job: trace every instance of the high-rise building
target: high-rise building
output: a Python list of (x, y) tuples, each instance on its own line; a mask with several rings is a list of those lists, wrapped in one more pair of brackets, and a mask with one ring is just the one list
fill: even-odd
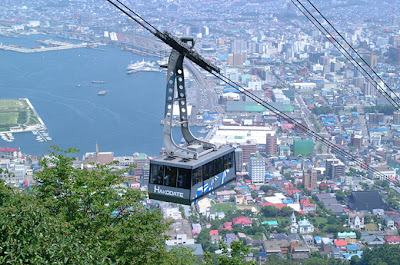
[(363, 137), (361, 135), (357, 135), (353, 134), (351, 136), (351, 140), (350, 145), (355, 147), (360, 148), (363, 146)]
[(317, 187), (317, 171), (314, 169), (309, 169), (308, 171), (303, 173), (303, 187), (306, 188), (313, 188), (313, 189)]
[(234, 39), (231, 43), (231, 53), (246, 53), (247, 51), (247, 41), (243, 39)]
[(393, 113), (393, 124), (397, 124), (396, 125), (400, 124), (400, 112), (398, 111), (397, 111)]
[(382, 122), (384, 122), (384, 114), (382, 113), (369, 113), (369, 124), (378, 124)]
[(248, 142), (241, 144), (240, 143), (240, 147), (243, 151), (243, 160), (244, 162), (248, 162), (249, 158), (251, 153), (256, 153), (257, 151), (257, 146), (255, 142), (248, 141)]
[(250, 154), (249, 162), (248, 166), (249, 170), (249, 175), (251, 179), (252, 183), (264, 183), (265, 179), (266, 169), (266, 164), (264, 158), (257, 152), (258, 153), (254, 153)]
[(376, 95), (376, 87), (371, 84), (371, 82), (364, 81), (363, 87), (362, 88), (362, 92), (365, 96), (369, 95), (374, 96)]
[(396, 62), (400, 62), (400, 48), (398, 47), (390, 47), (389, 50), (389, 57), (392, 61)]
[(235, 151), (235, 159), (236, 171), (238, 172), (242, 172), (243, 170), (243, 150), (240, 148), (236, 148)]
[(327, 177), (331, 179), (336, 178), (338, 178), (342, 176), (345, 176), (345, 165), (338, 159), (327, 159), (326, 162), (326, 170), (325, 172)]
[(278, 137), (274, 136), (267, 135), (266, 138), (266, 154), (269, 156), (273, 156), (277, 155), (277, 138)]

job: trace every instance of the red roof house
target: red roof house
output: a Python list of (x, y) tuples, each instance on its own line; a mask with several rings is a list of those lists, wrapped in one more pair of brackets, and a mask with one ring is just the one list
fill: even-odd
[(399, 245), (400, 243), (400, 237), (398, 236), (386, 236), (385, 239), (388, 244), (397, 245)]
[(210, 232), (210, 236), (217, 235), (215, 236), (219, 236), (219, 234), (218, 230), (211, 230)]
[(335, 240), (334, 243), (335, 247), (344, 249), (345, 247), (346, 249), (347, 244), (348, 243), (344, 240)]
[(247, 226), (252, 226), (252, 222), (250, 218), (243, 216), (239, 216), (241, 217), (233, 218), (233, 224), (236, 225), (241, 225), (242, 227)]

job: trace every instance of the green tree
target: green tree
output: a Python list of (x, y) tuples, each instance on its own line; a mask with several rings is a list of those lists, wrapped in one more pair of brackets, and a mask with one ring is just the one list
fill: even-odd
[[(257, 264), (254, 262), (246, 262), (245, 258), (250, 252), (249, 248), (246, 246), (244, 246), (242, 241), (236, 241), (232, 242), (230, 248), (231, 248), (231, 252), (229, 254), (228, 247), (222, 240), (219, 244), (219, 248), (222, 252), (222, 254), (217, 256), (216, 259), (216, 264), (221, 265), (239, 265), (246, 264), (250, 265)], [(215, 263), (210, 263), (213, 264)]]
[(267, 185), (262, 185), (260, 188), (260, 190), (264, 191), (266, 193), (270, 190), (274, 191), (277, 190), (276, 187)]
[(346, 198), (346, 195), (343, 191), (339, 190), (336, 192), (336, 199), (340, 201), (341, 201), (345, 200), (343, 199)]
[(279, 211), (278, 208), (274, 207), (275, 206), (267, 205), (269, 206), (265, 206), (261, 208), (261, 210), (262, 214), (266, 217), (276, 217)]
[(21, 264), (62, 264), (66, 263), (83, 264), (165, 264), (179, 263), (182, 259), (176, 252), (182, 253), (187, 260), (196, 260), (189, 250), (178, 249), (168, 252), (164, 242), (167, 238), (165, 233), (169, 226), (157, 209), (147, 209), (142, 202), (145, 194), (139, 191), (121, 187), (123, 172), (115, 169), (110, 165), (100, 166), (96, 165), (92, 170), (84, 169), (77, 169), (72, 166), (73, 157), (68, 157), (76, 150), (72, 149), (64, 152), (55, 147), (49, 158), (43, 159), (40, 163), (43, 169), (37, 176), (38, 185), (29, 193), (23, 190), (12, 190), (0, 182), (0, 263)]
[(379, 264), (385, 264), (396, 265), (400, 264), (400, 246), (396, 245), (385, 245), (383, 246), (375, 247), (370, 249), (366, 248), (363, 253), (362, 260), (361, 258), (361, 263), (366, 265)]
[(291, 216), (291, 215), (293, 211), (293, 209), (289, 207), (285, 206), (284, 207), (283, 206), (279, 212), (279, 215), (282, 216), (286, 217)]

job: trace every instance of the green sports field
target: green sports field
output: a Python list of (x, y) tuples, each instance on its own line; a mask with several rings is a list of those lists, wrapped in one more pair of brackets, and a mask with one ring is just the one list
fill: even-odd
[(21, 125), (19, 126), (23, 126), (39, 124), (38, 118), (28, 104), (25, 99), (0, 99), (0, 131), (9, 131), (11, 127)]

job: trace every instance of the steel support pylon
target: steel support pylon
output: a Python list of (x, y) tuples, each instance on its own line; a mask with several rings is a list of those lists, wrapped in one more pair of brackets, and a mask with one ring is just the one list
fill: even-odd
[[(200, 156), (217, 149), (216, 145), (197, 139), (191, 132), (189, 126), (185, 87), (183, 65), (184, 55), (173, 49), (171, 52), (168, 63), (167, 80), (166, 91), (165, 110), (163, 134), (163, 140), (166, 150), (169, 155), (196, 159)], [(180, 124), (183, 137), (189, 147), (192, 145), (201, 145), (203, 149), (200, 153), (193, 150), (189, 150), (188, 148), (178, 146), (174, 141), (172, 136), (173, 118), (173, 112), (174, 104), (177, 100), (180, 116), (179, 124)], [(193, 41), (192, 39), (185, 38), (181, 41)]]

